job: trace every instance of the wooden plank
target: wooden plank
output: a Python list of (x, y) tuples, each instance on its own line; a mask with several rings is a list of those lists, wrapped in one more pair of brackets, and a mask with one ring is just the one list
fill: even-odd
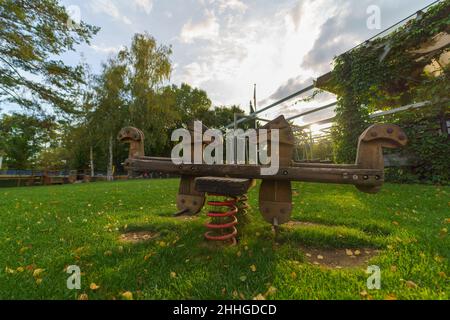
[(375, 169), (363, 169), (345, 166), (322, 167), (317, 164), (313, 166), (289, 167), (283, 167), (279, 169), (276, 175), (265, 176), (261, 174), (261, 166), (255, 165), (218, 165), (196, 164), (185, 164), (177, 165), (169, 161), (144, 160), (140, 159), (127, 159), (125, 166), (135, 172), (146, 172), (150, 171), (195, 176), (200, 177), (204, 176), (225, 177), (252, 179), (295, 181), (348, 184), (359, 185), (381, 185), (383, 182), (383, 171)]

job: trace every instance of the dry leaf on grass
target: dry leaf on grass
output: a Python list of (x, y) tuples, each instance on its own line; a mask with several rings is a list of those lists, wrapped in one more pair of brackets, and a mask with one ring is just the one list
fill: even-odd
[(419, 286), (418, 285), (412, 281), (406, 281), (406, 285), (408, 288), (415, 289)]
[(95, 291), (99, 289), (101, 287), (95, 283), (91, 283), (90, 285), (90, 289), (93, 291)]
[(133, 296), (132, 292), (128, 291), (124, 292), (121, 295), (123, 299), (128, 300), (133, 300)]
[(397, 296), (396, 298), (395, 294), (391, 293), (392, 294), (388, 294), (385, 298), (385, 300), (397, 300)]
[(37, 278), (41, 276), (41, 275), (45, 270), (46, 269), (38, 268), (36, 269), (35, 269), (33, 273), (33, 277)]

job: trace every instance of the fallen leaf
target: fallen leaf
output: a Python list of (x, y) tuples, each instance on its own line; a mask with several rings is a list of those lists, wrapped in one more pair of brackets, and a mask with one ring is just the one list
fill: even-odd
[(22, 254), (31, 248), (28, 247), (23, 247), (18, 251)]
[(178, 275), (174, 272), (170, 272), (170, 277), (172, 278), (176, 278), (177, 276)]
[(8, 267), (6, 267), (5, 270), (6, 273), (12, 274), (16, 273), (14, 272), (16, 271)]
[(445, 278), (447, 277), (446, 273), (444, 272), (440, 272), (438, 273), (440, 277)]
[(349, 249), (346, 249), (346, 255), (351, 256), (353, 256), (353, 251)]
[(450, 218), (448, 218), (444, 220), (445, 225), (446, 224), (450, 224)]
[(294, 272), (291, 273), (291, 278), (294, 279), (298, 278), (297, 277), (297, 274)]
[(412, 281), (406, 281), (406, 286), (409, 288), (414, 289), (418, 287), (418, 285)]
[(397, 226), (400, 224), (396, 221), (393, 221), (392, 224)]
[(19, 273), (24, 272), (24, 268), (20, 266), (19, 268), (18, 266), (17, 270), (16, 268), (17, 272), (21, 272)]
[(265, 295), (266, 297), (272, 295), (276, 293), (277, 289), (275, 287), (271, 286), (270, 286), (267, 291)]
[(94, 291), (98, 290), (100, 287), (100, 286), (95, 283), (91, 283), (90, 285), (90, 289)]
[(82, 294), (80, 294), (78, 298), (78, 300), (89, 300), (88, 295), (84, 293)]
[(390, 269), (392, 272), (396, 272), (397, 270), (397, 266), (393, 265), (393, 267), (392, 265)]
[(235, 289), (232, 294), (234, 298), (235, 297), (238, 297), (238, 293)]
[(395, 294), (391, 293), (392, 294), (388, 294), (385, 298), (385, 300), (397, 300), (397, 296), (396, 298)]
[(128, 300), (133, 300), (133, 296), (132, 292), (128, 291), (124, 292), (121, 295), (123, 299)]
[(40, 285), (42, 283), (42, 279), (41, 278), (37, 278), (35, 281), (37, 285)]
[(254, 300), (266, 300), (266, 298), (261, 294), (259, 294), (252, 299)]
[(36, 269), (35, 269), (33, 273), (33, 277), (37, 278), (41, 276), (40, 275), (46, 270), (44, 269), (38, 268)]
[(250, 268), (252, 272), (256, 272), (257, 269), (255, 265), (251, 265)]
[(150, 253), (144, 256), (144, 261), (146, 261), (152, 257), (153, 255), (153, 253)]
[(354, 253), (354, 255), (359, 256), (361, 253), (361, 251), (359, 250), (355, 250)]
[(113, 254), (113, 252), (109, 250), (107, 251), (105, 251), (104, 254), (106, 256), (112, 256)]
[(321, 255), (319, 255), (318, 254), (317, 259), (322, 260), (325, 258)]
[(247, 277), (245, 276), (241, 276), (239, 279), (243, 282), (245, 282), (247, 279)]
[(366, 292), (368, 291), (364, 290), (360, 292), (360, 296), (365, 297), (369, 294)]

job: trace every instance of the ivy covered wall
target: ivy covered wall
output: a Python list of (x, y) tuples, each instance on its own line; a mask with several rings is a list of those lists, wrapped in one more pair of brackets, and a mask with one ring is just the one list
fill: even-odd
[[(339, 163), (355, 161), (358, 137), (370, 123), (369, 114), (381, 110), (387, 110), (413, 103), (430, 101), (431, 105), (418, 111), (404, 111), (382, 121), (396, 123), (403, 127), (409, 136), (409, 145), (401, 151), (414, 159), (415, 165), (410, 168), (388, 170), (388, 178), (399, 181), (416, 181), (448, 184), (450, 172), (450, 143), (447, 132), (443, 132), (442, 125), (449, 116), (450, 98), (449, 64), (440, 64), (443, 54), (450, 51), (448, 46), (431, 52), (423, 53), (424, 44), (432, 44), (435, 38), (450, 33), (450, 0), (445, 0), (430, 8), (424, 13), (387, 36), (364, 44), (336, 58), (331, 79), (324, 89), (338, 94), (337, 118), (332, 130), (334, 145), (335, 160)], [(425, 67), (433, 63), (439, 67), (431, 73), (425, 71)]]

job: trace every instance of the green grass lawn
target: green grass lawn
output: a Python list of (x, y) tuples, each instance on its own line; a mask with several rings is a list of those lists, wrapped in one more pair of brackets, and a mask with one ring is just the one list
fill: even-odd
[[(258, 188), (254, 188), (249, 195), (251, 208), (245, 223), (239, 224), (240, 240), (237, 246), (218, 247), (209, 245), (203, 238), (204, 224), (207, 220), (204, 211), (198, 219), (187, 220), (171, 218), (171, 214), (176, 211), (175, 200), (179, 180), (130, 181), (44, 187), (0, 189), (0, 299), (77, 299), (84, 293), (91, 299), (122, 299), (123, 292), (131, 292), (134, 299), (252, 299), (256, 296), (274, 299), (450, 299), (450, 237), (447, 233), (450, 221), (450, 187), (387, 184), (377, 196), (360, 193), (352, 186), (294, 183), (295, 192), (293, 220), (312, 223), (283, 227), (276, 242), (270, 226), (262, 220), (257, 209)], [(381, 269), (381, 290), (370, 290), (366, 288), (367, 264), (349, 268), (334, 268), (313, 264), (305, 253), (316, 250), (346, 250), (380, 250), (380, 254), (369, 261), (370, 265), (378, 265)], [(154, 232), (158, 237), (145, 242), (125, 243), (119, 239), (122, 232), (144, 230)], [(78, 265), (82, 271), (81, 290), (68, 290), (66, 286), (67, 275), (65, 268), (70, 265)], [(89, 288), (93, 282), (97, 285), (96, 291)]]

